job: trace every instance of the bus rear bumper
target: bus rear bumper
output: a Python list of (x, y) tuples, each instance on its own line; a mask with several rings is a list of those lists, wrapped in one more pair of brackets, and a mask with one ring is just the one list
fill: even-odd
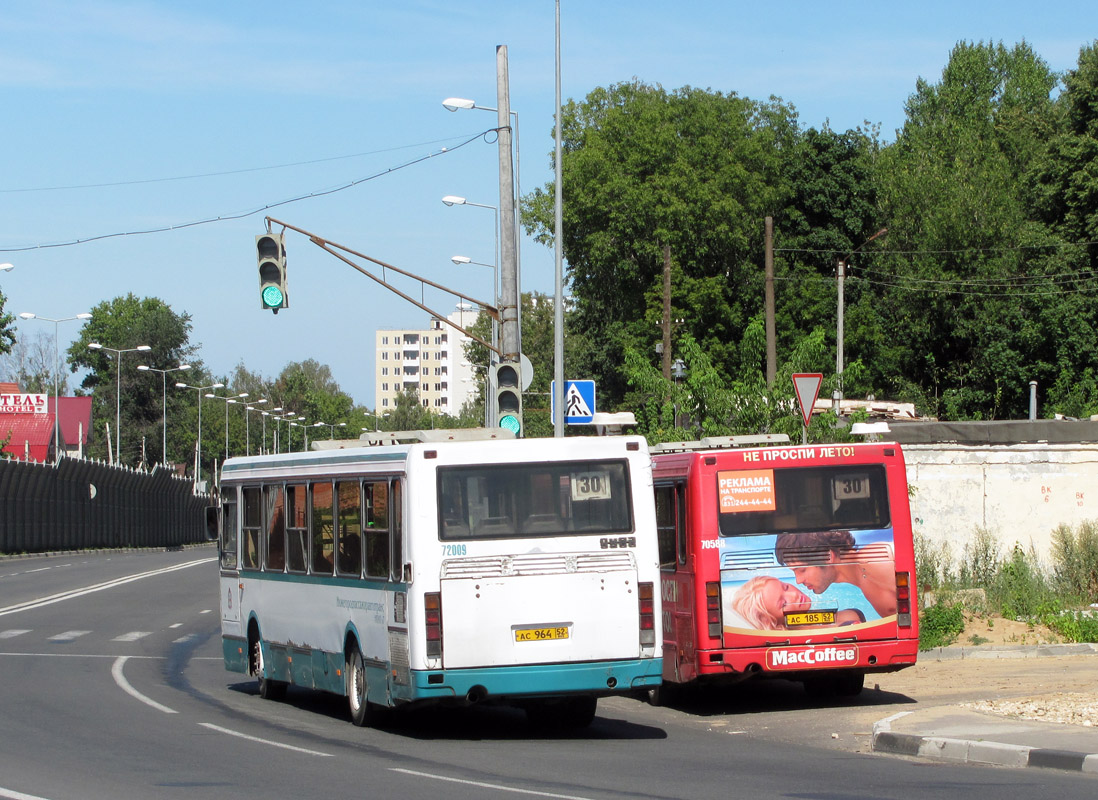
[(412, 701), (437, 700), (476, 702), (481, 700), (547, 697), (580, 694), (610, 695), (639, 692), (661, 684), (662, 658), (648, 658), (615, 661), (563, 664), (548, 664), (445, 670), (411, 671)]
[(777, 677), (819, 670), (842, 669), (868, 673), (890, 672), (914, 665), (918, 655), (918, 640), (879, 642), (836, 643), (709, 650), (697, 652), (699, 677), (767, 675)]

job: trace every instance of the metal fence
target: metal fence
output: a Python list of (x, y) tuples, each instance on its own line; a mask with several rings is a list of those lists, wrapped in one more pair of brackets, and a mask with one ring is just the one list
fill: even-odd
[(42, 552), (74, 549), (175, 546), (206, 541), (205, 507), (211, 502), (207, 495), (194, 493), (193, 483), (160, 466), (148, 472), (75, 458), (62, 458), (57, 465), (0, 459), (0, 553)]

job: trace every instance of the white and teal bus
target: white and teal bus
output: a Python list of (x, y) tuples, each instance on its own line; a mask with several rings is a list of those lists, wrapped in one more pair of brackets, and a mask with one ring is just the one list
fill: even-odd
[(221, 475), (220, 586), (224, 661), (228, 670), (257, 676), (260, 696), (277, 699), (290, 684), (346, 695), (354, 724), (375, 724), (390, 709), (432, 702), (467, 704), (491, 700), (521, 706), (533, 721), (576, 728), (591, 723), (599, 696), (644, 693), (661, 682), (661, 617), (658, 601), (659, 563), (649, 453), (640, 437), (571, 437), (493, 441), (430, 441), (374, 447), (348, 441), (342, 449), (227, 459)]

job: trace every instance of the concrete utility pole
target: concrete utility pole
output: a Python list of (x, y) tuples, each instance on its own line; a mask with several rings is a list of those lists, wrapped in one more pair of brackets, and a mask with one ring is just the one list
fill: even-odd
[(497, 49), (497, 115), (499, 164), (501, 268), (500, 272), (501, 290), (500, 306), (501, 316), (500, 330), (502, 357), (504, 361), (519, 362), (521, 350), (521, 334), (518, 311), (521, 300), (518, 279), (516, 244), (517, 239), (513, 172), (511, 115), (509, 104), (509, 77), (506, 45), (499, 45)]
[(555, 142), (554, 254), (555, 271), (554, 292), (554, 360), (553, 405), (558, 411), (554, 423), (554, 436), (559, 438), (564, 436), (563, 408), (564, 388), (564, 341), (562, 234), (562, 136), (561, 101), (560, 1), (556, 0), (555, 7), (555, 123), (554, 138)]
[(767, 354), (766, 371), (766, 378), (768, 387), (772, 387), (776, 377), (776, 341), (775, 318), (774, 275), (773, 246), (773, 220), (772, 216), (765, 216), (765, 330)]

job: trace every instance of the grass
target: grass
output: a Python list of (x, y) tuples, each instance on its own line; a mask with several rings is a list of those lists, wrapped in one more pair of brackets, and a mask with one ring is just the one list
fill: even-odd
[[(935, 546), (923, 537), (916, 536), (916, 572), (923, 594), (931, 593), (934, 600), (920, 611), (920, 649), (925, 650), (955, 643), (964, 628), (963, 613), (967, 611), (982, 615), (995, 615), (1044, 625), (1068, 642), (1098, 642), (1098, 615), (1089, 608), (1098, 601), (1098, 522), (1088, 520), (1074, 527), (1062, 525), (1053, 532), (1052, 568), (1043, 568), (1034, 549), (1026, 550), (1016, 543), (1007, 554), (1002, 553), (997, 537), (986, 529), (977, 529), (965, 545), (958, 563), (954, 560), (947, 544)], [(983, 638), (973, 634), (971, 644), (980, 644)]]

